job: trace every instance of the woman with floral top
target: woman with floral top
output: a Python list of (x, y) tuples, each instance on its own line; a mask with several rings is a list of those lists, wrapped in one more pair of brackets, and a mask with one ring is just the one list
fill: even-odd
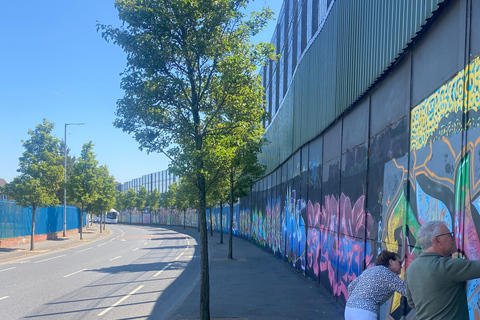
[(380, 311), (380, 307), (397, 292), (405, 296), (406, 294), (406, 288), (405, 284), (399, 276), (403, 262), (399, 255), (389, 251), (385, 250), (380, 253), (375, 262), (375, 266), (367, 269), (348, 286), (348, 290), (349, 298), (346, 305), (345, 312), (345, 320), (377, 320)]

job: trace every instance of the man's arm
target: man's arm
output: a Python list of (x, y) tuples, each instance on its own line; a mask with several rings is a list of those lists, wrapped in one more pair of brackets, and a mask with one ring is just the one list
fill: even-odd
[(462, 282), (467, 281), (473, 279), (480, 278), (480, 260), (469, 260), (458, 258), (449, 258), (445, 263), (445, 267), (448, 272), (451, 276), (456, 282)]

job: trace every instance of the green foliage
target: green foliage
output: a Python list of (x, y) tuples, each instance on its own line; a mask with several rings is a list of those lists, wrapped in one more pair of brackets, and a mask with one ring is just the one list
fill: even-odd
[(62, 184), (64, 173), (64, 167), (60, 164), (62, 158), (59, 154), (58, 146), (60, 141), (51, 135), (54, 125), (43, 118), (43, 124), (37, 125), (33, 131), (29, 130), (30, 139), (22, 142), (25, 150), (19, 160), (19, 169), (20, 175), (14, 178), (11, 183), (6, 184), (3, 192), (13, 198), (17, 205), (24, 207), (32, 207), (31, 250), (34, 250), (35, 217), (36, 209), (40, 207), (57, 206), (59, 202), (57, 195), (58, 190)]
[(146, 186), (141, 186), (138, 191), (136, 197), (135, 202), (135, 206), (139, 212), (140, 210), (142, 213), (146, 206), (146, 202), (148, 193), (145, 187)]
[(120, 191), (117, 191), (116, 194), (115, 209), (120, 213), (126, 210), (126, 206), (125, 201), (126, 194)]
[(77, 204), (81, 204), (82, 209), (93, 203), (99, 198), (98, 181), (98, 162), (93, 151), (93, 144), (91, 140), (90, 142), (84, 144), (81, 153), (81, 157), (77, 159), (77, 160), (73, 166), (73, 173), (67, 181), (67, 199)]
[(131, 188), (125, 193), (124, 204), (126, 209), (129, 210), (133, 210), (135, 207), (136, 201), (136, 197), (137, 195), (133, 188)]
[(254, 123), (257, 127), (265, 115), (263, 108), (263, 91), (260, 86), (260, 77), (254, 73), (257, 67), (266, 57), (275, 58), (273, 46), (265, 43), (251, 44), (248, 38), (260, 31), (272, 14), (271, 10), (266, 9), (247, 20), (241, 12), (248, 1), (219, 0), (177, 1), (159, 1), (153, 2), (117, 0), (115, 4), (119, 12), (119, 16), (125, 23), (125, 27), (119, 28), (98, 24), (98, 28), (105, 39), (112, 40), (127, 52), (127, 64), (121, 84), (126, 96), (118, 101), (115, 126), (134, 135), (141, 148), (151, 152), (165, 152), (172, 160), (172, 167), (177, 175), (203, 174), (204, 141), (210, 137), (231, 136), (236, 128)]
[(150, 208), (150, 212), (155, 211), (159, 208), (160, 203), (160, 199), (161, 195), (159, 191), (158, 191), (156, 187), (152, 192), (147, 195), (146, 204), (146, 206)]
[(108, 211), (114, 207), (115, 203), (115, 199), (116, 193), (114, 177), (109, 174), (108, 166), (100, 166), (97, 170), (97, 177), (96, 181), (97, 185), (96, 188), (98, 195), (97, 199), (93, 202), (93, 206), (94, 210), (102, 214)]
[(62, 184), (64, 172), (63, 166), (60, 164), (62, 158), (58, 152), (59, 140), (51, 135), (54, 125), (45, 119), (42, 124), (37, 125), (33, 131), (29, 130), (30, 139), (25, 141), (22, 140), (25, 150), (19, 160), (19, 170), (20, 176), (15, 177), (13, 181), (5, 186), (4, 193), (15, 199), (16, 203), (23, 207), (41, 207), (56, 206), (59, 202), (56, 193)]
[[(121, 28), (98, 24), (97, 28), (102, 31), (102, 36), (123, 48), (127, 55), (127, 64), (120, 84), (126, 95), (117, 102), (115, 126), (134, 136), (140, 147), (148, 152), (162, 152), (170, 158), (172, 173), (183, 178), (188, 177), (197, 190), (202, 252), (206, 250), (207, 241), (205, 217), (206, 190), (216, 182), (225, 167), (215, 165), (223, 161), (222, 151), (233, 152), (229, 146), (242, 144), (244, 132), (263, 133), (262, 121), (266, 116), (260, 78), (255, 69), (268, 58), (275, 58), (273, 44), (252, 44), (249, 38), (261, 30), (272, 16), (271, 10), (265, 9), (260, 13), (253, 13), (249, 19), (242, 13), (249, 0), (160, 0), (156, 1), (116, 0), (115, 5), (119, 12), (119, 17), (124, 23)], [(202, 274), (200, 319), (209, 319), (208, 300), (208, 263), (206, 255), (201, 255)], [(229, 143), (225, 149), (217, 143)]]

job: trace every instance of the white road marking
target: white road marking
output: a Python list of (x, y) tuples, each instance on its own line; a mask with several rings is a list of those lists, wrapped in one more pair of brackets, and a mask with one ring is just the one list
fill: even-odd
[(62, 255), (46, 259), (34, 262), (35, 263), (39, 263), (51, 260), (62, 257), (66, 256), (66, 254), (64, 255)]
[(109, 260), (110, 261), (116, 260), (117, 259), (122, 257), (120, 256), (118, 256)]
[(11, 268), (0, 270), (0, 272), (11, 270), (16, 268), (17, 267), (13, 267)]
[(170, 263), (161, 270), (156, 273), (153, 277), (156, 277), (160, 274), (172, 264)]
[(115, 303), (110, 307), (106, 309), (100, 313), (99, 312), (98, 316), (102, 316), (111, 310), (116, 306), (118, 305), (142, 288), (145, 285), (141, 285), (130, 293)]
[(99, 246), (97, 247), (105, 245), (107, 243), (103, 243), (96, 246)]
[(140, 248), (136, 248), (132, 251), (135, 251), (139, 249)]
[(83, 269), (81, 270), (80, 270), (76, 272), (63, 276), (64, 278), (65, 276), (65, 278), (70, 276), (84, 271), (88, 269)]
[(1, 297), (0, 300), (2, 300), (10, 297), (8, 296), (3, 296), (5, 297)]
[(146, 246), (148, 242), (148, 241), (143, 244), (145, 246)]
[(77, 253), (78, 253), (92, 249), (92, 247), (88, 248), (74, 252)]
[(178, 260), (184, 253), (183, 251), (179, 256), (174, 259), (174, 260)]

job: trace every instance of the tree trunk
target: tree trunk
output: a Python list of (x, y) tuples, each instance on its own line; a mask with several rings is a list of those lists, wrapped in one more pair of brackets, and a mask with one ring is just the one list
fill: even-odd
[(212, 212), (212, 207), (210, 207), (210, 213), (209, 211), (210, 219), (210, 224), (211, 236), (213, 236), (213, 227)]
[(184, 209), (184, 230), (186, 227), (186, 209)]
[(103, 221), (103, 230), (105, 230), (106, 226), (106, 213), (101, 214), (104, 216)]
[(198, 183), (199, 209), (200, 244), (201, 262), (200, 270), (201, 268), (201, 279), (200, 302), (200, 320), (210, 320), (210, 311), (209, 307), (210, 301), (209, 273), (208, 252), (208, 238), (207, 234), (206, 211), (206, 194), (205, 177), (201, 174), (197, 175)]
[(220, 201), (220, 243), (223, 244), (223, 212), (222, 214), (223, 208), (223, 204), (221, 199)]
[(100, 232), (101, 234), (102, 232), (102, 214), (100, 214), (99, 222)]
[(31, 245), (30, 250), (33, 251), (34, 249), (34, 239), (35, 225), (35, 221), (36, 207), (37, 209), (36, 205), (33, 205), (32, 208), (32, 217), (31, 234)]
[(234, 192), (233, 183), (233, 178), (234, 178), (233, 174), (233, 170), (232, 168), (230, 175), (230, 211), (229, 232), (229, 246), (228, 259), (233, 259), (233, 204), (234, 206), (233, 197), (233, 190)]
[(80, 215), (80, 240), (83, 240), (83, 212), (84, 206), (82, 202), (82, 207)]

